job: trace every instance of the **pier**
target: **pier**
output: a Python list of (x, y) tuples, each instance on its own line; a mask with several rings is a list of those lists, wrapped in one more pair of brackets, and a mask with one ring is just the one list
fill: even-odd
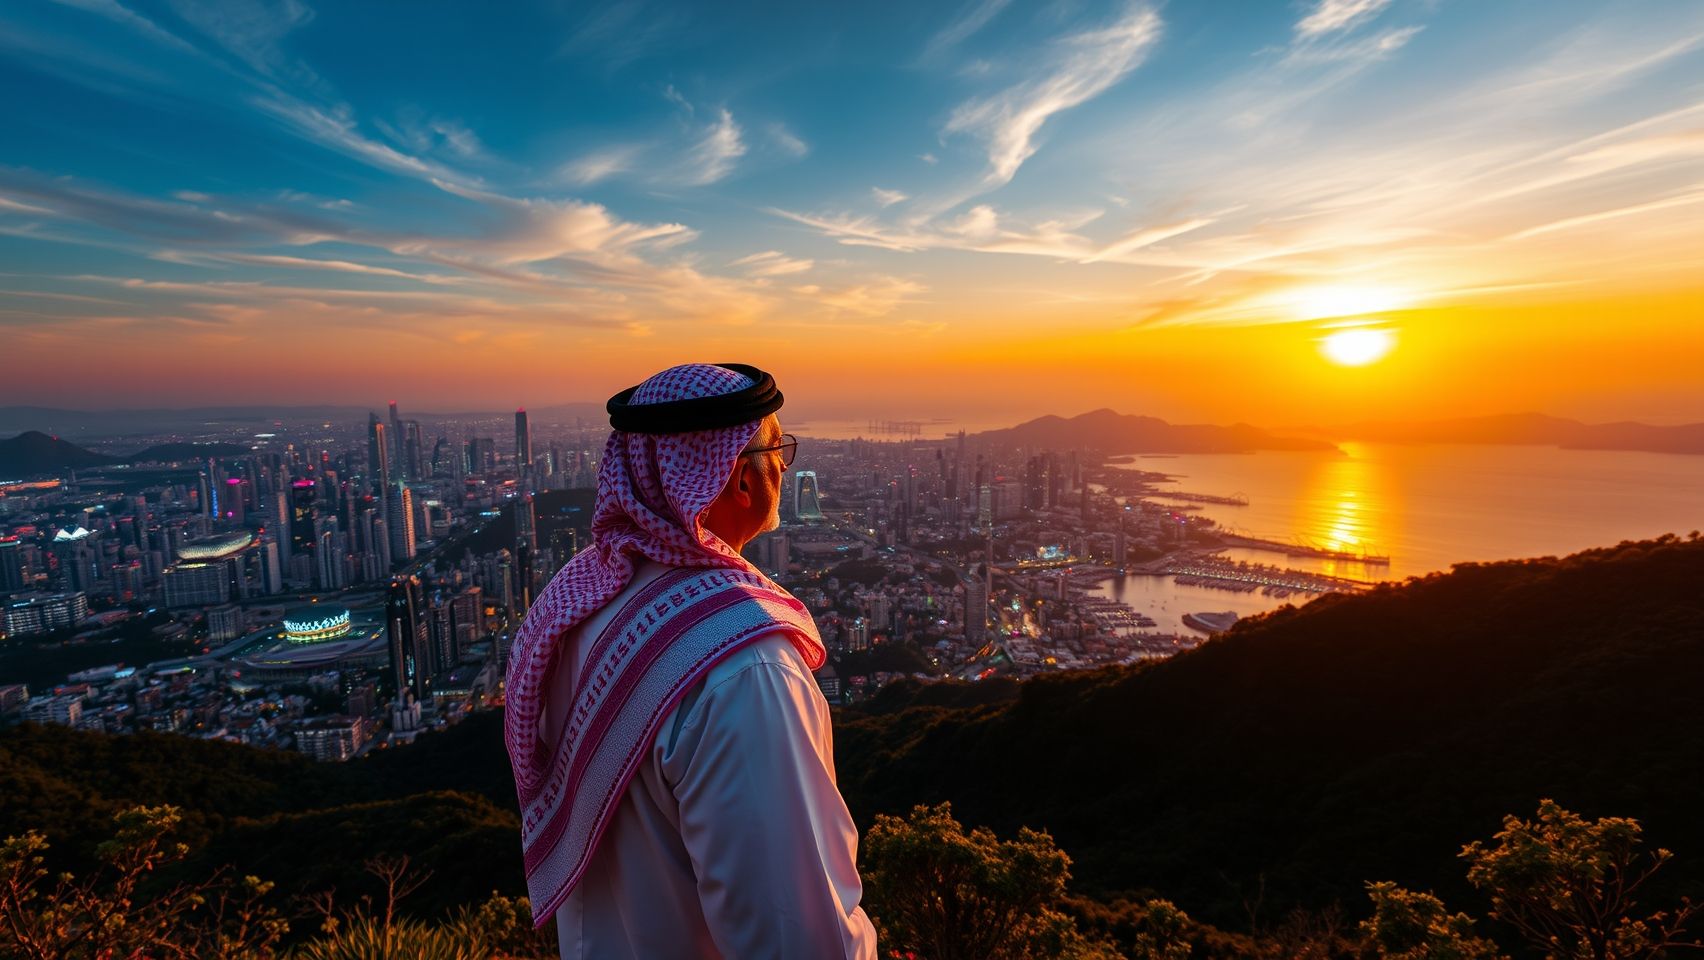
[(1386, 566), (1390, 564), (1390, 556), (1338, 550), (1297, 543), (1290, 543), (1229, 533), (1219, 533), (1219, 539), (1224, 546), (1237, 547), (1281, 553), (1291, 557), (1306, 557), (1359, 563), (1367, 565)]
[(1239, 506), (1247, 506), (1249, 502), (1247, 497), (1239, 493), (1228, 496), (1176, 491), (1149, 491), (1143, 495), (1150, 498)]

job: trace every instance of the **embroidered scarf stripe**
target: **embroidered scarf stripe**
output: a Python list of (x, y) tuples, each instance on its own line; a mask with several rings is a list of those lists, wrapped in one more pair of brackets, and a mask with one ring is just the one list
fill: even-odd
[(593, 644), (574, 690), (570, 714), (538, 788), (522, 795), (524, 860), (535, 921), (550, 919), (579, 882), (628, 785), (653, 744), (663, 722), (687, 692), (727, 655), (767, 632), (783, 631), (813, 669), (827, 657), (809, 612), (797, 599), (753, 570), (695, 568), (673, 570), (653, 580), (619, 610)]

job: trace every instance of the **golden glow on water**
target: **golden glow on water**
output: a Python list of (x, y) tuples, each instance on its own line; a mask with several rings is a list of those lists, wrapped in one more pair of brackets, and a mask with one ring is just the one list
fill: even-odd
[[(1369, 456), (1364, 444), (1342, 443), (1343, 456), (1317, 459), (1305, 477), (1302, 496), (1296, 500), (1292, 528), (1301, 544), (1358, 555), (1390, 555), (1392, 542), (1397, 539), (1399, 518), (1404, 514), (1400, 488), (1388, 470), (1376, 459)], [(1358, 579), (1381, 579), (1384, 569), (1350, 561), (1319, 559), (1321, 572)]]

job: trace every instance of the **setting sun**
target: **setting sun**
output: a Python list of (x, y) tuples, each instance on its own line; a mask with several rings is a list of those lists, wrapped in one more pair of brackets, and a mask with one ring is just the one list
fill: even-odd
[(1376, 361), (1388, 354), (1395, 344), (1394, 334), (1387, 328), (1355, 327), (1339, 330), (1320, 338), (1321, 350), (1327, 358), (1338, 364), (1346, 366), (1362, 366)]

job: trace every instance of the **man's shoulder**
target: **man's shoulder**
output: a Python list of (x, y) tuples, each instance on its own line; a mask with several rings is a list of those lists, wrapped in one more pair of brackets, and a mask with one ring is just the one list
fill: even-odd
[(705, 676), (705, 687), (712, 688), (721, 682), (747, 670), (772, 666), (796, 672), (808, 678), (810, 674), (809, 668), (789, 637), (788, 628), (776, 625), (723, 657)]

